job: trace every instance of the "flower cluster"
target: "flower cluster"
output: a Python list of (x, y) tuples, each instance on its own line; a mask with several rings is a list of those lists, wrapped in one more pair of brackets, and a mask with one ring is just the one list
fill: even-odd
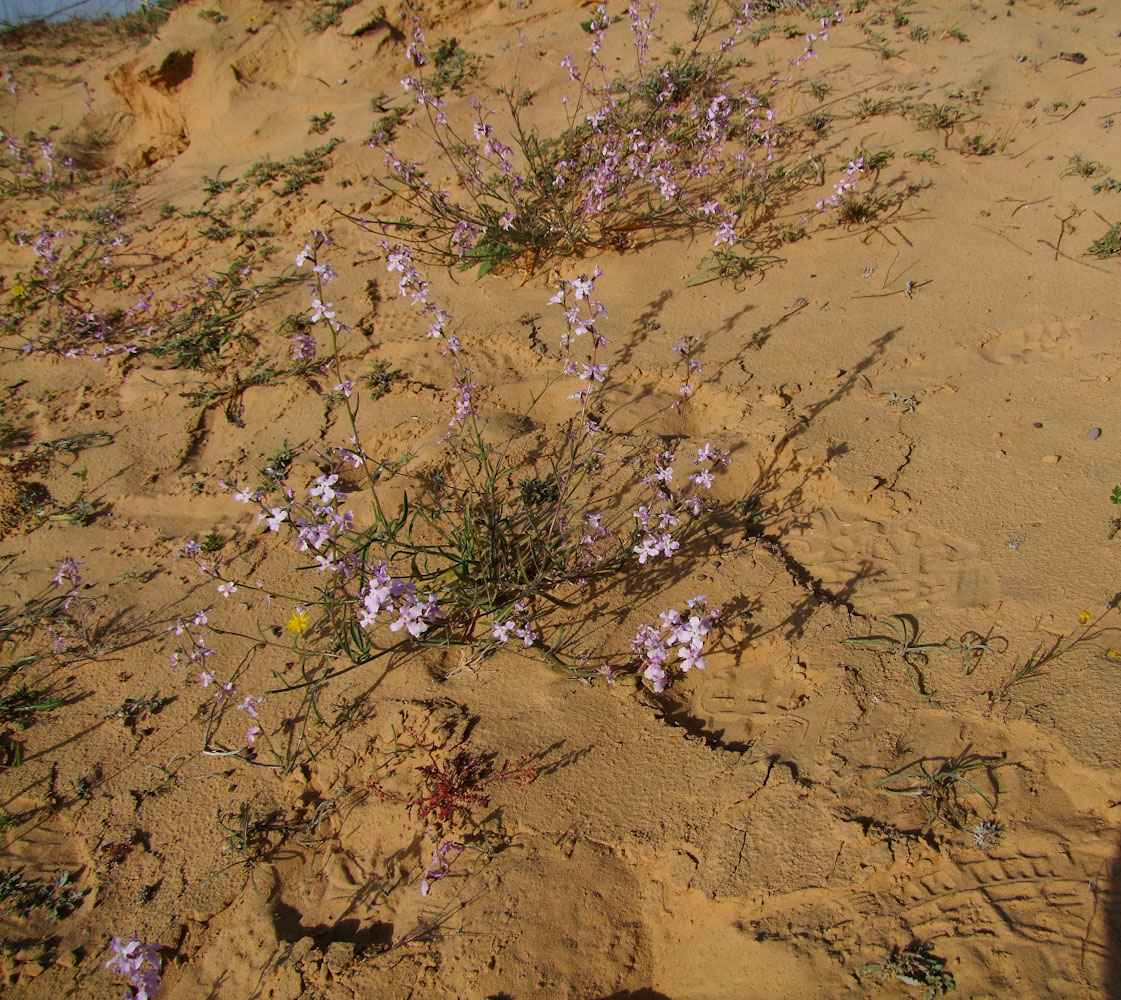
[(662, 693), (667, 681), (667, 669), (674, 664), (684, 673), (694, 668), (704, 669), (707, 664), (702, 654), (707, 639), (720, 615), (720, 609), (707, 609), (704, 596), (698, 596), (686, 602), (685, 612), (672, 609), (659, 614), (659, 625), (644, 624), (639, 627), (631, 644), (632, 651), (641, 657), (642, 677), (651, 682), (655, 692)]
[(817, 204), (818, 210), (823, 212), (831, 208), (837, 208), (841, 206), (846, 198), (855, 188), (859, 180), (865, 172), (865, 162), (862, 156), (848, 163), (834, 189), (834, 193), (828, 198), (819, 200)]
[(697, 490), (709, 491), (715, 480), (714, 472), (717, 468), (729, 465), (729, 452), (716, 450), (709, 442), (698, 449), (693, 465), (695, 470), (687, 475), (686, 484), (677, 489), (673, 484), (677, 474), (675, 453), (665, 450), (655, 455), (655, 470), (642, 481), (654, 491), (652, 504), (639, 506), (633, 513), (641, 535), (633, 550), (641, 566), (650, 558), (659, 555), (669, 558), (681, 547), (674, 534), (685, 517), (699, 518), (708, 511)]
[(159, 946), (145, 943), (136, 938), (124, 943), (118, 936), (111, 939), (112, 956), (104, 967), (126, 976), (133, 989), (130, 1000), (152, 1000), (156, 995), (161, 983), (160, 971), (162, 967), (162, 961), (159, 955)]
[(437, 621), (445, 617), (435, 594), (429, 593), (423, 602), (418, 596), (416, 586), (412, 580), (394, 576), (386, 563), (380, 562), (366, 568), (370, 576), (359, 593), (362, 610), (357, 621), (362, 628), (372, 628), (382, 610), (391, 615), (395, 613), (398, 617), (388, 625), (392, 632), (404, 630), (415, 639), (420, 637)]
[(446, 875), (455, 859), (465, 850), (465, 844), (445, 838), (435, 849), (428, 869), (422, 876), (420, 884), (420, 897), (427, 897), (431, 888), (431, 884)]
[(492, 623), (491, 637), (503, 644), (509, 641), (511, 635), (522, 641), (524, 647), (531, 647), (538, 638), (529, 615), (529, 602), (525, 600), (520, 600), (513, 606), (514, 616), (505, 620), (495, 619)]

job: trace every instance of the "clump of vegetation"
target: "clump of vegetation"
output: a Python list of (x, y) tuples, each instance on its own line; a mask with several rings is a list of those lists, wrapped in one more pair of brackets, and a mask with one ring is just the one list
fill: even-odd
[(463, 94), (468, 83), (478, 75), (482, 67), (482, 61), (475, 55), (464, 50), (454, 36), (440, 40), (431, 54), (434, 69), (428, 81), (433, 94), (438, 98), (450, 91), (459, 94)]
[(933, 954), (934, 943), (930, 941), (915, 941), (901, 949), (896, 947), (882, 957), (880, 961), (865, 964), (859, 970), (861, 974), (874, 973), (882, 980), (896, 979), (907, 985), (923, 988), (925, 992), (924, 1000), (931, 1000), (946, 995), (957, 987), (953, 975), (945, 969), (945, 960)]
[(362, 375), (362, 382), (369, 391), (370, 398), (376, 400), (381, 398), (390, 392), (394, 383), (405, 380), (407, 376), (403, 371), (396, 369), (391, 369), (389, 363), (384, 361), (375, 361), (370, 372)]
[(312, 30), (321, 33), (332, 27), (340, 24), (342, 13), (356, 4), (360, 0), (322, 0), (313, 11), (309, 23)]
[(44, 911), (52, 923), (68, 916), (80, 906), (85, 892), (71, 885), (71, 873), (62, 871), (53, 882), (28, 878), (23, 871), (12, 869), (0, 870), (0, 903), (7, 912), (15, 912), (27, 919), (37, 910)]
[(990, 139), (985, 137), (983, 133), (963, 137), (961, 151), (969, 155), (984, 156), (992, 155), (998, 149), (998, 139), (994, 137)]
[(308, 185), (321, 182), (330, 165), (329, 157), (337, 145), (343, 141), (336, 137), (321, 146), (310, 149), (299, 155), (283, 161), (273, 161), (267, 156), (255, 162), (246, 172), (236, 190), (242, 191), (252, 188), (259, 188), (279, 180), (281, 186), (272, 188), (274, 193), (282, 197), (298, 192)]
[(1079, 154), (1073, 154), (1069, 159), (1069, 165), (1062, 171), (1061, 176), (1076, 176), (1086, 178), (1094, 178), (1106, 172), (1109, 168), (1097, 161), (1085, 159)]
[(310, 116), (308, 134), (325, 134), (331, 127), (334, 123), (335, 119), (333, 113), (329, 112)]
[(876, 783), (876, 787), (892, 795), (917, 799), (926, 817), (922, 833), (927, 834), (939, 819), (958, 830), (965, 830), (970, 811), (960, 798), (962, 786), (977, 794), (992, 811), (996, 804), (976, 786), (968, 775), (976, 771), (989, 772), (1003, 762), (1003, 757), (983, 756), (971, 753), (969, 747), (955, 756), (939, 758), (923, 758), (887, 775)]
[(962, 119), (964, 115), (960, 108), (950, 104), (941, 104), (930, 103), (917, 106), (912, 113), (916, 124), (920, 129), (938, 131), (943, 133), (944, 146), (948, 148), (949, 138), (954, 128)]
[(114, 717), (118, 719), (123, 727), (127, 728), (132, 734), (136, 734), (138, 723), (142, 720), (158, 714), (166, 704), (167, 699), (161, 698), (158, 694), (136, 699), (128, 698), (118, 706), (105, 709), (106, 717)]
[(35, 714), (47, 713), (65, 705), (65, 699), (58, 697), (51, 697), (43, 691), (31, 688), (24, 683), (14, 691), (0, 695), (0, 724), (11, 725), (21, 731), (27, 728)]
[(1121, 222), (1113, 224), (1104, 235), (1100, 237), (1091, 244), (1087, 251), (1098, 259), (1106, 259), (1121, 253)]

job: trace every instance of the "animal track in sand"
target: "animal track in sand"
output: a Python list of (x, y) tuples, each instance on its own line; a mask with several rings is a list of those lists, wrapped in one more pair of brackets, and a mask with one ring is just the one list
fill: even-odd
[(982, 358), (995, 364), (1008, 365), (1031, 363), (1045, 360), (1058, 361), (1068, 360), (1076, 354), (1079, 346), (1075, 336), (1080, 330), (1083, 322), (1093, 318), (1088, 314), (1055, 321), (1035, 324), (1011, 330), (995, 332), (978, 343), (977, 347)]
[(793, 526), (785, 537), (784, 548), (832, 596), (849, 602), (862, 613), (873, 615), (933, 606), (966, 607), (985, 603), (995, 598), (999, 587), (995, 572), (984, 563), (976, 546), (966, 540), (921, 526), (903, 526), (886, 518), (878, 520), (847, 512), (836, 506), (814, 512), (803, 524)]

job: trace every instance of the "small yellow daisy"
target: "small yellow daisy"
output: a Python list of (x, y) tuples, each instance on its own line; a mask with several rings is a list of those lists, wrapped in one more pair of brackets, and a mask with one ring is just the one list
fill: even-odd
[(1113, 648), (1106, 651), (1106, 657), (1112, 660), (1117, 661), (1121, 661), (1121, 650)]
[(24, 297), (28, 294), (26, 289), (21, 283), (16, 283), (12, 288), (10, 295), (12, 299), (19, 299)]
[(1084, 625), (1089, 623), (1093, 617), (1089, 611), (1084, 610), (1079, 613), (1079, 622)]
[(297, 636), (307, 631), (310, 626), (310, 619), (307, 608), (301, 607), (297, 607), (285, 624), (285, 628), (294, 635)]

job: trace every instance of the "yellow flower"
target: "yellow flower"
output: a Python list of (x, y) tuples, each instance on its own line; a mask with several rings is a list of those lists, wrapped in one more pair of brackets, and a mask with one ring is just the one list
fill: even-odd
[(1106, 657), (1112, 660), (1117, 661), (1121, 660), (1121, 650), (1113, 648), (1106, 651)]
[(310, 626), (310, 619), (307, 609), (302, 607), (297, 607), (286, 623), (285, 628), (294, 635), (297, 636), (308, 630)]
[(1079, 622), (1084, 625), (1089, 623), (1093, 617), (1089, 611), (1084, 610), (1079, 613)]
[(24, 297), (28, 294), (26, 289), (22, 284), (18, 283), (13, 286), (10, 294), (12, 299), (19, 299)]

